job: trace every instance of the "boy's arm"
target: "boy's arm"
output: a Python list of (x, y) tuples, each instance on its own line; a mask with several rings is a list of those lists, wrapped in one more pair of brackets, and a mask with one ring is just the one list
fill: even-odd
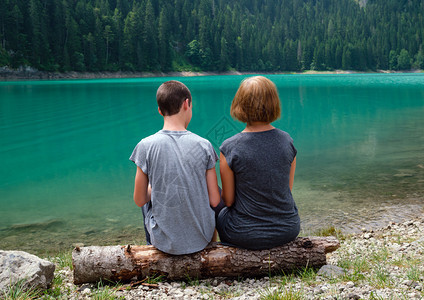
[(210, 206), (215, 207), (219, 204), (220, 200), (220, 195), (219, 190), (216, 173), (215, 168), (211, 168), (206, 171), (206, 178), (208, 191)]
[(145, 204), (150, 201), (151, 197), (151, 188), (149, 184), (148, 176), (142, 171), (140, 167), (137, 167), (136, 175), (135, 177), (134, 196), (134, 200), (137, 206), (141, 207)]
[(290, 190), (292, 190), (294, 181), (294, 178), (296, 166), (296, 157), (295, 157), (291, 165), (290, 173), (289, 178), (289, 184)]
[(234, 174), (230, 167), (229, 167), (225, 157), (221, 152), (220, 154), (220, 170), (222, 185), (222, 190), (221, 192), (223, 200), (226, 206), (229, 207), (233, 205), (235, 198), (235, 189)]

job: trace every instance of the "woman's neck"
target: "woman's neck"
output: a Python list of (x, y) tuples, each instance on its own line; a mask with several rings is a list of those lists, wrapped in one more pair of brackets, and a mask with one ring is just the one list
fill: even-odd
[(247, 124), (243, 132), (255, 132), (268, 131), (273, 129), (276, 128), (269, 123), (263, 122), (252, 122)]

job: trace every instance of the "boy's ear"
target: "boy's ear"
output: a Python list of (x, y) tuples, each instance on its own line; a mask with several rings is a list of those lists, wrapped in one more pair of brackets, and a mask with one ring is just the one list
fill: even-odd
[(159, 107), (158, 106), (158, 111), (161, 116), (163, 116), (163, 115)]
[(183, 106), (184, 110), (187, 110), (189, 107), (189, 102), (188, 104), (189, 100), (187, 98), (185, 101), (184, 99)]
[(192, 104), (190, 100), (187, 98), (184, 102), (185, 107), (186, 109), (190, 108), (191, 104)]

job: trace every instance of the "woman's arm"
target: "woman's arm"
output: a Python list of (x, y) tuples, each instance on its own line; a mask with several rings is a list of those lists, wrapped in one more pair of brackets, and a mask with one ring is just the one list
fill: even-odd
[(206, 172), (206, 176), (207, 186), (209, 198), (209, 202), (212, 207), (216, 207), (219, 203), (220, 201), (220, 197), (217, 179), (216, 173), (215, 168), (208, 169)]
[(137, 167), (136, 175), (135, 177), (134, 196), (134, 200), (137, 206), (141, 207), (145, 204), (150, 201), (151, 197), (151, 187), (149, 184), (149, 180), (147, 175), (142, 171), (140, 167)]
[(225, 204), (228, 207), (232, 206), (234, 202), (235, 198), (235, 187), (234, 174), (230, 167), (229, 167), (225, 157), (221, 152), (220, 154), (220, 170), (222, 185), (222, 189), (221, 194)]
[(295, 157), (291, 165), (290, 173), (289, 178), (289, 184), (290, 190), (292, 190), (294, 181), (294, 178), (296, 166), (296, 157)]

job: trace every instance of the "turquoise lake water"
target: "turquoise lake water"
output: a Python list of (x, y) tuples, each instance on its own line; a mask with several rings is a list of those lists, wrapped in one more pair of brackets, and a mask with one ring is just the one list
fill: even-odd
[[(0, 249), (18, 249), (36, 253), (69, 249), (76, 243), (92, 245), (143, 243), (144, 237), (140, 212), (132, 199), (135, 166), (128, 159), (134, 147), (140, 139), (158, 131), (162, 125), (162, 118), (157, 112), (155, 97), (157, 87), (166, 80), (175, 79), (182, 81), (191, 89), (193, 98), (193, 117), (188, 129), (210, 140), (217, 151), (223, 140), (243, 129), (243, 124), (231, 119), (229, 112), (232, 99), (243, 76), (205, 76), (199, 77), (51, 81), (0, 82)], [(345, 75), (274, 75), (266, 76), (276, 83), (282, 103), (282, 117), (273, 125), (290, 133), (298, 150), (296, 175), (293, 193), (301, 215), (303, 232), (307, 234), (324, 226), (333, 225), (347, 232), (356, 231), (363, 227), (375, 227), (421, 215), (424, 207), (424, 74), (351, 74)]]

